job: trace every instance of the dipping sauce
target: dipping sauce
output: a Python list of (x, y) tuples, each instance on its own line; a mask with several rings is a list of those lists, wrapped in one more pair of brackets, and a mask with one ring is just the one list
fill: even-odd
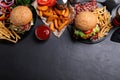
[(41, 25), (37, 27), (35, 31), (35, 33), (36, 37), (40, 40), (47, 40), (50, 36), (50, 30), (48, 26), (44, 25)]

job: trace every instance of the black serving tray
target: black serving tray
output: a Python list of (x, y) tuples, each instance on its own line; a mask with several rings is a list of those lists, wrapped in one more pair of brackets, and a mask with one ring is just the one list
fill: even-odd
[[(77, 41), (88, 44), (95, 44), (100, 42), (106, 39), (107, 37), (108, 36), (109, 36), (110, 32), (110, 30), (107, 36), (102, 37), (101, 39), (96, 39), (98, 40), (93, 41), (89, 39), (85, 39), (79, 38), (80, 39), (75, 39), (73, 35), (73, 31), (72, 26), (73, 28), (74, 24), (72, 24), (68, 26), (68, 30), (70, 33), (72, 40)], [(97, 2), (98, 7), (102, 7), (106, 4), (102, 3), (99, 3)], [(111, 20), (112, 22), (112, 17)], [(73, 4), (73, 6), (74, 6), (74, 5)], [(109, 10), (108, 9), (108, 11), (109, 11)]]
[[(22, 34), (17, 34), (21, 37), (20, 41), (19, 39), (17, 43), (24, 39), (25, 38), (30, 34), (32, 30), (35, 25), (37, 16), (35, 15), (37, 15), (36, 11), (33, 6), (29, 4), (30, 5), (26, 4), (28, 5), (24, 5), (29, 7), (32, 12), (33, 16), (33, 24), (30, 29), (30, 30), (25, 32)], [(8, 43), (12, 44), (12, 42), (5, 40), (0, 40), (0, 43), (10, 44)], [(20, 5), (16, 5), (13, 7), (15, 7)], [(27, 15), (27, 14), (26, 13), (26, 15)], [(9, 25), (8, 24), (8, 26), (9, 26)]]

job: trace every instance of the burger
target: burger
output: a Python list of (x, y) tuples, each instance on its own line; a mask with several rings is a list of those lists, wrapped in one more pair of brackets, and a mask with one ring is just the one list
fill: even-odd
[(22, 34), (27, 31), (29, 31), (31, 27), (33, 24), (33, 17), (32, 12), (28, 6), (18, 6), (14, 8), (13, 8), (12, 12), (10, 14), (10, 21), (11, 25), (10, 28), (11, 28), (17, 32), (18, 33)]
[(74, 38), (79, 39), (79, 38), (84, 39), (91, 39), (94, 37), (92, 36), (97, 36), (97, 34), (100, 30), (99, 25), (97, 23), (97, 16), (95, 15), (91, 12), (87, 11), (82, 11), (84, 12), (80, 12), (77, 14), (76, 15), (74, 23), (73, 32)]

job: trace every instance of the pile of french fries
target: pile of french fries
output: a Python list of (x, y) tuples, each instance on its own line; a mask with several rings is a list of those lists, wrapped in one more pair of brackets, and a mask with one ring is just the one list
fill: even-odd
[(107, 35), (111, 28), (112, 28), (111, 21), (111, 17), (110, 12), (107, 11), (106, 6), (100, 8), (98, 8), (93, 11), (93, 13), (97, 16), (98, 20), (98, 23), (100, 28), (100, 32), (98, 33), (98, 37), (99, 39)]
[(13, 30), (6, 27), (5, 26), (0, 20), (0, 40), (5, 40), (15, 43), (17, 43), (19, 39), (21, 39), (19, 35)]
[(39, 11), (39, 16), (42, 17), (46, 18), (46, 22), (50, 24), (49, 26), (52, 32), (55, 32), (57, 30), (59, 32), (67, 25), (69, 24), (70, 20), (69, 16), (70, 12), (69, 8), (68, 7), (62, 10), (60, 10), (55, 7), (42, 6), (38, 5), (37, 7), (38, 13)]

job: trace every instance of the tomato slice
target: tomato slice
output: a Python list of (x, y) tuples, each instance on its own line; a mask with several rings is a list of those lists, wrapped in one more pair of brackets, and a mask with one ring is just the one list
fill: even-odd
[(54, 6), (56, 4), (56, 0), (37, 0), (37, 1), (39, 5), (50, 6)]
[(84, 32), (85, 34), (89, 34), (94, 30), (92, 29), (89, 30)]
[(50, 6), (54, 6), (56, 4), (56, 0), (51, 0), (49, 4), (47, 5)]
[(39, 5), (43, 5), (47, 6), (50, 2), (52, 0), (37, 0), (37, 2)]

